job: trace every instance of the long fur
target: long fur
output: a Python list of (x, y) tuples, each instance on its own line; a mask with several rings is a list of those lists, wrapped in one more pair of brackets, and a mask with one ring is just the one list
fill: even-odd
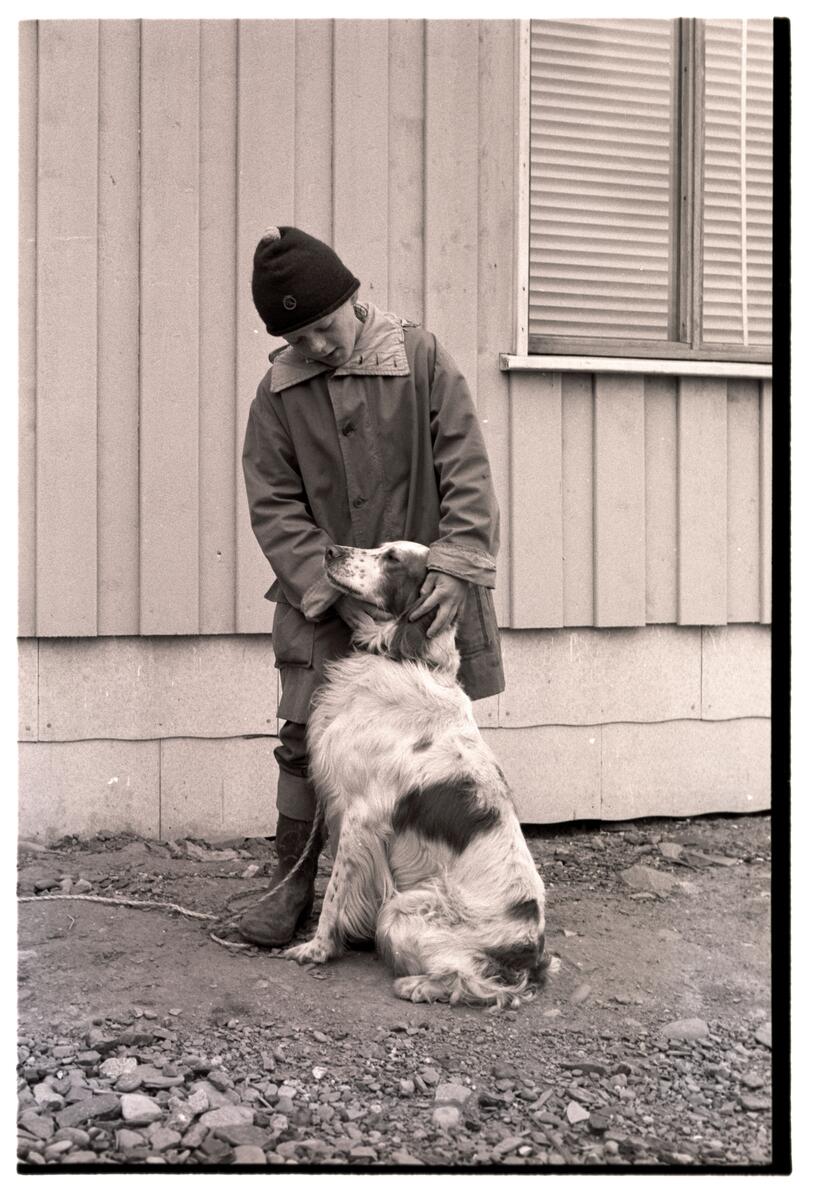
[(431, 639), (426, 636), (433, 615), (410, 622), (426, 572), (427, 547), (400, 541), (369, 551), (334, 546), (326, 554), (327, 577), (332, 585), (393, 615), (380, 622), (360, 609), (353, 653), (330, 666), (308, 722), (312, 777), (323, 801), (336, 857), (314, 939), (285, 953), (300, 962), (321, 962), (340, 953), (347, 939), (372, 937), (396, 976), (395, 993), (416, 1002), (515, 1005), (532, 995), (544, 972), (544, 887), (524, 840), (505, 779), (475, 722), (471, 703), (457, 682), (459, 659), (452, 628)]

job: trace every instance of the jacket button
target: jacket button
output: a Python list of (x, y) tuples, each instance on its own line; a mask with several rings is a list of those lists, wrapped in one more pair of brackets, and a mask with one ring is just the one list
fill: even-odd
[(356, 509), (362, 506), (366, 503), (365, 497), (356, 497), (353, 501), (353, 505)]
[(355, 432), (355, 425), (351, 422), (349, 422), (343, 426), (341, 431), (344, 436), (349, 436)]

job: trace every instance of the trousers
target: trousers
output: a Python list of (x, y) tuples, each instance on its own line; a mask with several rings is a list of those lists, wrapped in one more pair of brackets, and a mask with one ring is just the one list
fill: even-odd
[(283, 723), (279, 732), (280, 744), (273, 750), (279, 767), (277, 794), (277, 808), (281, 814), (296, 820), (313, 822), (316, 806), (316, 795), (308, 774), (308, 754), (306, 740), (306, 725), (289, 720)]

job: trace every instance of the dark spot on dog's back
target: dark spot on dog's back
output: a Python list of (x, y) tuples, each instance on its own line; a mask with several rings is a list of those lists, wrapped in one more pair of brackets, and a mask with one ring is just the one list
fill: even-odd
[(544, 954), (544, 935), (537, 940), (520, 942), (487, 949), (486, 953), (498, 969), (500, 974), (510, 978), (526, 971), (530, 978), (538, 979), (545, 969)]
[(422, 738), (415, 742), (412, 748), (414, 752), (422, 752), (427, 750), (432, 747), (433, 742), (431, 738), (428, 737)]
[(393, 829), (396, 834), (411, 831), (426, 839), (442, 842), (457, 853), (462, 853), (473, 840), (495, 826), (500, 819), (497, 809), (483, 807), (477, 803), (477, 789), (473, 779), (463, 779), (441, 782), (422, 789), (413, 789), (398, 800), (393, 813)]
[(512, 918), (523, 920), (523, 919), (539, 921), (540, 915), (540, 910), (537, 900), (533, 898), (529, 898), (516, 901), (509, 906), (507, 910), (507, 915)]

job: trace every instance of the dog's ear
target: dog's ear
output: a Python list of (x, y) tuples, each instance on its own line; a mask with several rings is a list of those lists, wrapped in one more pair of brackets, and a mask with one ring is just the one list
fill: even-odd
[(301, 610), (308, 621), (315, 621), (327, 611), (343, 593), (329, 582), (326, 574), (322, 573), (318, 579), (307, 589), (303, 596)]
[(433, 610), (412, 622), (405, 613), (398, 621), (388, 647), (388, 656), (397, 661), (420, 661), (426, 658), (427, 645), (428, 641), (427, 632), (435, 617), (435, 611)]
[(399, 618), (413, 608), (420, 598), (420, 590), (427, 576), (426, 570), (422, 565), (406, 563), (398, 563), (389, 573), (384, 596), (386, 609)]

